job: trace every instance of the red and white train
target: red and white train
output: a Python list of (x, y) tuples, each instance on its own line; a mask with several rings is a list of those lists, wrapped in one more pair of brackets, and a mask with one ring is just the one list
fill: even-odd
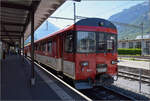
[[(83, 19), (77, 22), (73, 25), (65, 29), (59, 31), (39, 40), (35, 42), (35, 57), (34, 55), (35, 60), (43, 64), (44, 64), (70, 78), (74, 81), (74, 84), (77, 89), (91, 88), (94, 86), (106, 84), (112, 84), (114, 81), (114, 77), (117, 76), (118, 71), (117, 62), (117, 30), (115, 26), (109, 21), (103, 19), (97, 18), (86, 18), (88, 19)], [(30, 56), (31, 44), (25, 46), (25, 53), (26, 55)]]

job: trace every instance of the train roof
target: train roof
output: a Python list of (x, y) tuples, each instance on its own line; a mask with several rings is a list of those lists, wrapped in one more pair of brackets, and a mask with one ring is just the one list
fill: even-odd
[(116, 26), (114, 24), (107, 20), (99, 18), (85, 18), (87, 19), (78, 20), (80, 21), (76, 22), (76, 25), (86, 26), (90, 26), (101, 27), (99, 26), (109, 28), (116, 29)]
[[(104, 19), (98, 18), (85, 18), (87, 19), (83, 19), (76, 22), (75, 25), (86, 26), (102, 27), (109, 28), (116, 30), (117, 30), (115, 25), (109, 21)], [(41, 39), (35, 41), (35, 43), (37, 43), (43, 40), (45, 40), (51, 37), (51, 36), (55, 36), (59, 34), (60, 33), (70, 30), (73, 30), (74, 26), (74, 24), (70, 26), (65, 28), (66, 29), (63, 29), (54, 33), (50, 34), (47, 36)], [(27, 45), (25, 46), (27, 46), (31, 45), (29, 44)]]

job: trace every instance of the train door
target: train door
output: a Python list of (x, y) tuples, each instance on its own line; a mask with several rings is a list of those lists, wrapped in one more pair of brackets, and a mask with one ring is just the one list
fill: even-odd
[(52, 44), (53, 49), (52, 47), (53, 51), (52, 49), (53, 53), (52, 51), (53, 55), (53, 64), (55, 68), (56, 66), (56, 70), (59, 71), (57, 67), (57, 51), (56, 40), (57, 42), (56, 38), (54, 38), (52, 43), (53, 45)]
[(64, 38), (63, 35), (65, 34), (63, 34), (59, 36), (59, 42), (60, 54), (61, 67), (61, 71), (63, 72), (63, 60), (64, 62), (63, 51), (64, 43), (63, 42)]
[(63, 64), (62, 62), (63, 66), (63, 71), (64, 75), (65, 75), (73, 79), (75, 79), (75, 65), (74, 56), (75, 56), (73, 52), (73, 33), (71, 32), (66, 32), (63, 37), (63, 52), (62, 57), (63, 55), (63, 62), (62, 60)]

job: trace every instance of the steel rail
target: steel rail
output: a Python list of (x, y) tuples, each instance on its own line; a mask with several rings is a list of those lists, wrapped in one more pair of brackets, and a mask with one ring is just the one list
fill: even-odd
[[(126, 78), (133, 79), (139, 81), (140, 79), (139, 80), (139, 75), (135, 73), (128, 72), (124, 71), (118, 71), (118, 76), (125, 77)], [(146, 83), (150, 83), (150, 77), (143, 75), (141, 75), (141, 79), (142, 77), (141, 81)], [(148, 80), (143, 80), (143, 79), (147, 79)], [(132, 76), (132, 77), (131, 78), (131, 76)]]
[(111, 88), (103, 86), (97, 86), (92, 89), (86, 89), (81, 91), (81, 92), (94, 100), (124, 100), (122, 101), (126, 100), (130, 100), (135, 101), (135, 98), (134, 98), (123, 93), (119, 91), (111, 89)]
[(119, 92), (106, 86), (103, 86), (104, 88), (112, 92), (120, 95), (130, 100), (135, 101), (137, 100), (132, 97), (128, 96), (121, 92)]

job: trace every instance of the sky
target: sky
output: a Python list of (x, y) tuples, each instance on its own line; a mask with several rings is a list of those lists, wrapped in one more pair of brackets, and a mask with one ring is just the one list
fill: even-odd
[[(130, 8), (132, 6), (139, 4), (143, 2), (147, 1), (149, 0), (81, 0), (81, 2), (76, 2), (76, 15), (78, 16), (93, 17), (97, 17), (107, 19), (112, 15), (122, 11), (122, 10)], [(73, 18), (74, 14), (73, 3), (75, 1), (68, 0), (70, 1), (67, 1), (52, 14), (51, 16), (60, 17)], [(48, 18), (48, 21), (55, 25), (61, 29), (65, 27), (73, 24), (73, 21), (69, 20), (56, 19), (52, 18)]]
[[(100, 18), (107, 19), (111, 16), (124, 10), (125, 9), (127, 9), (135, 5), (145, 2), (145, 1), (148, 2), (148, 0), (81, 0), (81, 2), (76, 2), (76, 14), (77, 16), (92, 17), (96, 17)], [(73, 19), (74, 13), (73, 5), (74, 1), (70, 0), (68, 0), (57, 9), (51, 16), (58, 17), (72, 18)], [(58, 27), (60, 29), (62, 29), (68, 26), (73, 24), (73, 20), (66, 20), (50, 18), (46, 19), (51, 23)], [(35, 37), (37, 37), (37, 34), (35, 34)], [(77, 21), (80, 19), (75, 20)]]

